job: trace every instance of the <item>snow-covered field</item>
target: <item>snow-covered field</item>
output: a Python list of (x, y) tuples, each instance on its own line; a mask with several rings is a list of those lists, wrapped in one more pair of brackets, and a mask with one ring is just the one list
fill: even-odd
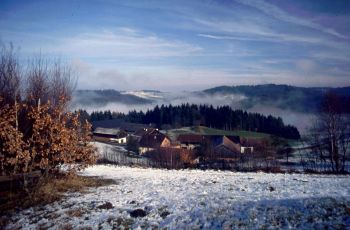
[(116, 184), (92, 189), (87, 194), (69, 193), (64, 200), (42, 207), (36, 207), (22, 211), (12, 217), (11, 223), (6, 227), (10, 229), (17, 228), (33, 229), (40, 228), (89, 228), (96, 229), (127, 228), (156, 229), (160, 228), (177, 229), (302, 229), (323, 229), (328, 226), (332, 229), (350, 229), (350, 176), (287, 174), (243, 173), (215, 171), (147, 169), (98, 165), (88, 169), (82, 174), (90, 176), (98, 176), (115, 179)]

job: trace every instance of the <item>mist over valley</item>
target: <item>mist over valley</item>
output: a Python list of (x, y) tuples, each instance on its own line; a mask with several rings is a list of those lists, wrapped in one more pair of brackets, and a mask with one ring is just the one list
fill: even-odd
[(73, 101), (71, 105), (71, 110), (83, 109), (89, 112), (109, 110), (112, 111), (126, 113), (132, 110), (141, 111), (146, 111), (158, 105), (179, 105), (187, 103), (191, 104), (220, 106), (229, 105), (231, 108), (245, 110), (249, 112), (265, 114), (283, 118), (284, 123), (296, 126), (301, 133), (305, 133), (310, 127), (320, 105), (322, 97), (326, 91), (331, 91), (347, 98), (350, 96), (350, 87), (334, 88), (309, 88), (284, 85), (266, 84), (267, 85), (241, 86), (223, 86), (207, 89), (200, 91), (164, 92), (156, 90), (121, 91), (111, 90), (77, 90), (74, 94)]

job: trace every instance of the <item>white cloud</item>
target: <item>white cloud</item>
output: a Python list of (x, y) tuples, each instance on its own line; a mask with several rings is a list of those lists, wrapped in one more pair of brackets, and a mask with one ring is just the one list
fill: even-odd
[(279, 20), (280, 20), (298, 25), (306, 27), (320, 31), (334, 36), (342, 39), (347, 38), (347, 37), (339, 33), (333, 29), (331, 28), (327, 28), (313, 22), (311, 20), (307, 20), (300, 17), (296, 17), (292, 15), (289, 14), (278, 7), (274, 5), (268, 3), (262, 0), (235, 0), (240, 3), (257, 9), (268, 15), (269, 15)]
[(94, 31), (96, 32), (82, 33), (73, 37), (61, 39), (59, 45), (54, 47), (49, 47), (50, 51), (63, 53), (81, 57), (90, 57), (99, 58), (103, 57), (107, 58), (120, 57), (159, 57), (186, 56), (200, 51), (203, 49), (197, 45), (193, 45), (185, 42), (173, 40), (168, 40), (155, 35), (146, 34), (129, 28), (120, 28), (114, 30)]
[(86, 73), (91, 71), (93, 67), (92, 66), (92, 65), (86, 62), (85, 62), (78, 58), (76, 58), (72, 60), (71, 64), (74, 69), (80, 74), (86, 74)]
[(199, 33), (201, 34), (197, 34), (197, 36), (207, 38), (219, 40), (235, 40), (252, 41), (256, 41), (267, 40), (265, 39), (256, 37), (240, 36), (227, 36), (217, 35), (209, 34), (205, 34)]
[[(259, 37), (254, 37), (245, 35), (243, 36), (238, 36), (232, 35), (228, 36), (224, 36), (209, 34), (198, 34), (198, 36), (212, 39), (221, 40), (234, 40), (253, 41), (270, 41), (279, 42), (292, 41), (297, 42), (316, 43), (323, 43), (323, 41), (324, 40), (315, 38), (309, 37), (290, 35), (280, 33), (268, 32), (263, 32), (265, 33), (259, 32), (259, 34), (256, 30), (252, 30), (250, 31), (246, 30), (250, 35), (254, 34), (258, 35), (262, 35)], [(242, 30), (238, 31), (242, 33)], [(232, 30), (232, 28), (229, 29)], [(226, 30), (225, 28), (224, 31)]]
[(300, 70), (305, 73), (307, 73), (311, 72), (316, 69), (316, 64), (313, 60), (307, 59), (300, 59), (302, 60), (297, 60), (296, 63), (296, 67)]
[(166, 66), (139, 68), (132, 71), (126, 71), (119, 69), (100, 70), (96, 69), (84, 75), (79, 78), (79, 88), (82, 89), (86, 88), (91, 89), (95, 88), (100, 89), (134, 90), (153, 89), (173, 92), (187, 90), (187, 91), (200, 90), (211, 87), (221, 85), (258, 84), (271, 83), (275, 82), (282, 83), (290, 83), (290, 73), (285, 71), (268, 69), (257, 64), (244, 66), (245, 70), (233, 71), (216, 69), (218, 70), (206, 69), (189, 69), (173, 66)]
[[(201, 30), (197, 32), (197, 36), (217, 40), (261, 41), (280, 42), (292, 42), (312, 44), (337, 49), (343, 52), (344, 48), (349, 51), (347, 42), (338, 38), (346, 39), (346, 37), (329, 28), (325, 28), (309, 20), (298, 17), (294, 17), (281, 9), (271, 4), (257, 0), (236, 0), (243, 5), (251, 7), (260, 11), (267, 15), (267, 18), (250, 11), (243, 13), (246, 11), (235, 11), (231, 9), (220, 9), (222, 15), (229, 15), (229, 17), (206, 17), (202, 15), (196, 15), (196, 17), (189, 18)], [(293, 28), (294, 29), (285, 30), (281, 29), (282, 25)], [(326, 35), (332, 35), (337, 41)]]

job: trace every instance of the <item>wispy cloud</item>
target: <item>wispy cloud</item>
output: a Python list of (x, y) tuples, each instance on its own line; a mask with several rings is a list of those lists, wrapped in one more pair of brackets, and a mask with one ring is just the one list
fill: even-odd
[(336, 44), (317, 38), (311, 37), (299, 36), (284, 34), (271, 32), (259, 33), (253, 30), (253, 31), (248, 32), (252, 35), (256, 34), (257, 35), (262, 35), (258, 37), (248, 36), (225, 36), (209, 34), (198, 34), (198, 36), (212, 39), (221, 40), (232, 40), (251, 41), (263, 41), (284, 42), (299, 42), (304, 43), (321, 44), (333, 46)]
[(161, 57), (180, 56), (184, 56), (199, 52), (203, 49), (199, 46), (180, 41), (165, 39), (153, 34), (147, 34), (137, 30), (129, 28), (118, 28), (120, 29), (98, 31), (86, 33), (82, 33), (70, 38), (64, 38), (60, 40), (61, 43), (55, 48), (50, 46), (50, 50), (57, 52), (62, 52), (74, 55), (77, 55), (85, 57)]
[[(139, 89), (152, 88), (169, 90), (198, 89), (224, 84), (241, 84), (282, 83), (304, 85), (350, 85), (350, 79), (345, 77), (350, 65), (350, 40), (349, 17), (345, 13), (340, 17), (334, 14), (321, 15), (311, 9), (304, 14), (299, 14), (299, 8), (274, 1), (243, 0), (229, 1), (192, 1), (180, 0), (176, 2), (168, 1), (103, 1), (97, 5), (78, 0), (66, 2), (39, 1), (22, 3), (12, 2), (3, 6), (0, 24), (0, 39), (6, 42), (13, 41), (15, 45), (21, 47), (20, 52), (26, 57), (40, 52), (52, 57), (58, 56), (68, 61), (75, 60), (75, 65), (80, 72), (80, 88), (94, 88)], [(309, 4), (322, 4), (316, 1)], [(303, 4), (297, 6), (302, 8)]]
[(225, 36), (209, 34), (205, 34), (199, 33), (201, 34), (197, 34), (197, 36), (207, 38), (219, 40), (234, 40), (251, 41), (260, 41), (265, 39), (260, 38), (256, 38), (244, 36)]
[[(212, 31), (219, 34), (200, 33), (196, 36), (212, 39), (219, 40), (229, 40), (252, 41), (259, 41), (282, 42), (292, 42), (312, 44), (342, 49), (347, 45), (343, 42), (336, 42), (322, 36), (310, 35), (299, 33), (289, 33), (289, 34), (281, 32), (268, 28), (263, 25), (255, 24), (254, 25), (247, 23), (243, 25), (238, 22), (223, 21), (210, 21), (204, 19), (200, 20), (197, 20), (197, 22), (210, 27)], [(229, 35), (219, 35), (223, 33), (227, 34)]]
[(347, 37), (339, 33), (333, 29), (331, 28), (327, 28), (321, 25), (315, 23), (310, 20), (308, 20), (298, 17), (296, 17), (290, 14), (276, 6), (268, 3), (266, 1), (260, 0), (235, 0), (238, 2), (242, 4), (250, 6), (259, 10), (268, 15), (272, 16), (277, 19), (280, 20), (294, 24), (314, 29), (334, 36), (342, 39), (347, 38)]

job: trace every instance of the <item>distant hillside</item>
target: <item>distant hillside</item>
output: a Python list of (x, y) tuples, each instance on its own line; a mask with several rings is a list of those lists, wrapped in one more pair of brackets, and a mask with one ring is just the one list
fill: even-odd
[(151, 127), (153, 126), (143, 124), (127, 122), (125, 120), (121, 119), (109, 119), (105, 120), (102, 120), (92, 121), (93, 129), (98, 128), (96, 127), (105, 128), (120, 128), (126, 131), (130, 132), (134, 132), (140, 129), (147, 128), (147, 127)]
[(331, 88), (321, 87), (317, 87), (309, 88), (284, 85), (266, 84), (265, 85), (243, 86), (221, 86), (205, 90), (200, 93), (207, 95), (228, 95), (233, 94), (246, 96), (241, 102), (241, 103), (244, 108), (248, 109), (256, 105), (270, 106), (300, 112), (314, 112), (318, 109), (323, 96), (325, 92), (330, 91), (345, 97), (349, 100), (350, 96), (350, 87)]
[(249, 112), (262, 114), (266, 116), (281, 117), (285, 124), (289, 124), (294, 126), (303, 133), (307, 132), (313, 122), (314, 116), (318, 111), (324, 92), (331, 91), (344, 97), (343, 104), (349, 114), (350, 112), (350, 87), (331, 88), (323, 87), (315, 87), (311, 88), (282, 85), (266, 84), (268, 85), (242, 86), (222, 86), (195, 92), (164, 92), (153, 90), (120, 91), (112, 90), (77, 90), (73, 96), (72, 110), (80, 109), (84, 109), (89, 112), (107, 110), (121, 112), (126, 114), (130, 111), (136, 110), (145, 112), (157, 105), (181, 105), (186, 103), (199, 105), (228, 106), (235, 110), (245, 110)]
[(145, 104), (150, 103), (153, 101), (152, 100), (134, 95), (130, 94), (122, 93), (118, 91), (114, 90), (78, 90), (74, 93), (73, 98), (73, 104), (76, 105), (83, 105), (81, 106), (87, 105), (91, 106), (92, 105), (105, 105), (109, 103), (119, 103), (132, 105), (141, 104)]
[(204, 126), (191, 126), (189, 127), (184, 127), (176, 129), (171, 129), (166, 131), (167, 135), (174, 140), (176, 139), (178, 135), (185, 134), (191, 134), (212, 135), (236, 135), (241, 137), (258, 138), (264, 138), (268, 139), (271, 138), (271, 135), (266, 133), (257, 132), (241, 130), (233, 130), (235, 131), (224, 130), (206, 127)]

